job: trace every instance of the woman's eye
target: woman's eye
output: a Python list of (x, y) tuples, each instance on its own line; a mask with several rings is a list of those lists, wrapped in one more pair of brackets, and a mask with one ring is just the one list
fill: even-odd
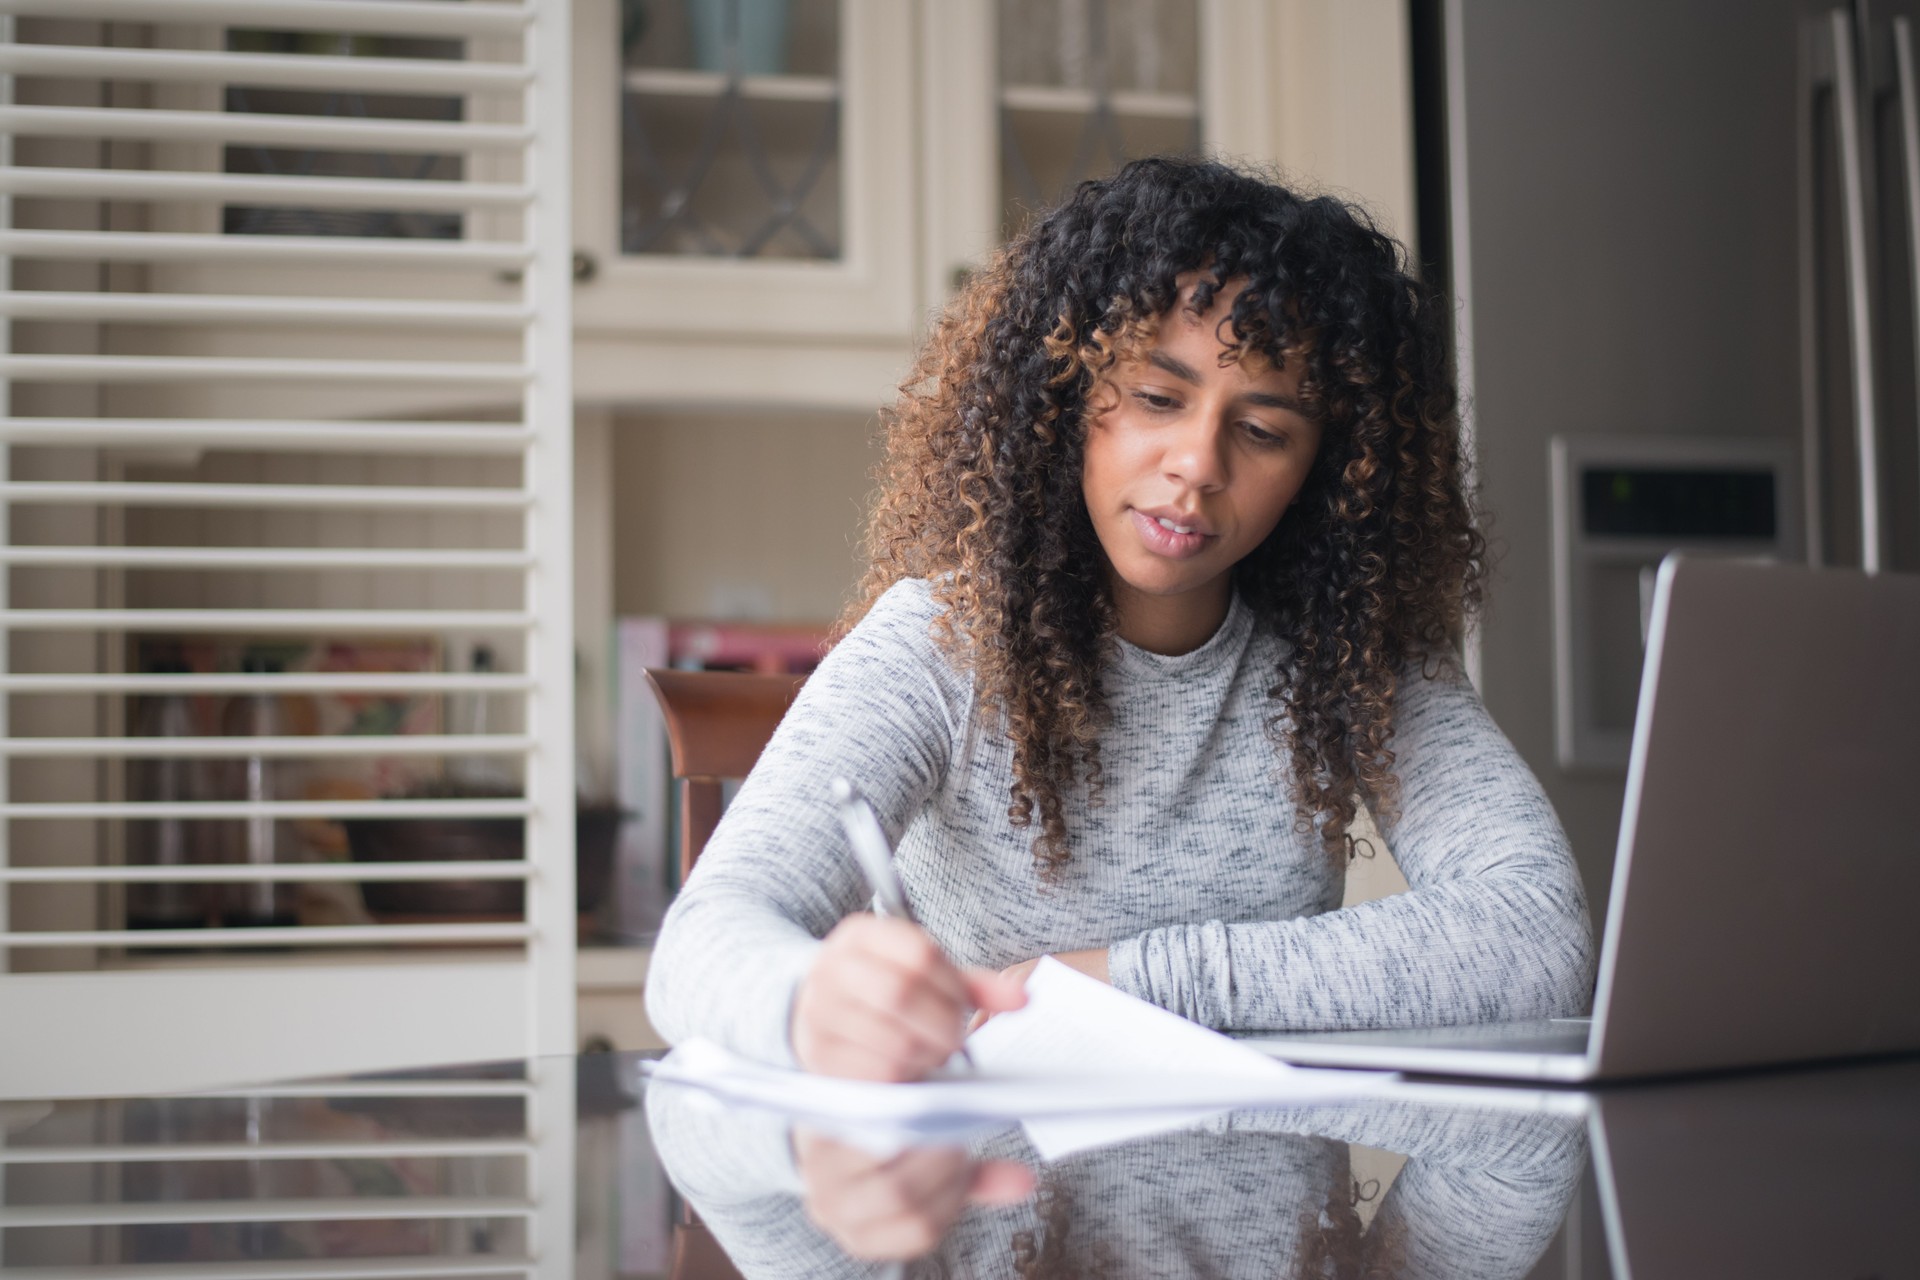
[(1272, 432), (1256, 423), (1244, 423), (1243, 428), (1250, 439), (1255, 443), (1263, 446), (1270, 445), (1280, 445), (1285, 443), (1287, 437)]
[(1134, 398), (1151, 410), (1160, 411), (1165, 411), (1175, 407), (1176, 401), (1171, 397), (1147, 391), (1135, 391)]

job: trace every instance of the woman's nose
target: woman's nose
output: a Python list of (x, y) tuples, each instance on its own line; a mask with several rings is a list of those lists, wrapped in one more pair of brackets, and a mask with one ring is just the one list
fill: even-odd
[(1225, 426), (1214, 415), (1195, 413), (1179, 423), (1168, 439), (1168, 446), (1163, 458), (1163, 471), (1167, 476), (1195, 489), (1210, 490), (1224, 486), (1229, 471), (1226, 455), (1227, 435)]

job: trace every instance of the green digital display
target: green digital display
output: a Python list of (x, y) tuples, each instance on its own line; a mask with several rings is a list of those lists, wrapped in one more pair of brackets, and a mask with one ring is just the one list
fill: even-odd
[(1773, 540), (1777, 535), (1777, 498), (1775, 473), (1764, 469), (1735, 469), (1614, 467), (1594, 466), (1582, 470), (1582, 530), (1589, 536), (1654, 537), (1679, 541), (1715, 540)]

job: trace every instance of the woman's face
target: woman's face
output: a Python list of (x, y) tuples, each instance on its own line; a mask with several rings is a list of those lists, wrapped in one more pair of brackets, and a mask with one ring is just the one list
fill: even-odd
[(1310, 473), (1322, 432), (1300, 406), (1301, 360), (1254, 372), (1233, 361), (1220, 336), (1239, 285), (1222, 289), (1205, 315), (1196, 317), (1183, 306), (1192, 286), (1183, 282), (1182, 302), (1160, 318), (1157, 337), (1140, 356), (1115, 363), (1095, 404), (1111, 404), (1090, 421), (1084, 452), (1082, 493), (1110, 570), (1121, 637), (1150, 650), (1177, 654), (1204, 643), (1225, 616), (1231, 593), (1230, 570), (1273, 530)]

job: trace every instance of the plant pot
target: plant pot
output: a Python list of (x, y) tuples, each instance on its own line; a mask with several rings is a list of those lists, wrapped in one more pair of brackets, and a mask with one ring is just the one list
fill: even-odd
[[(352, 858), (358, 863), (430, 863), (453, 861), (511, 861), (521, 859), (524, 849), (524, 820), (517, 818), (431, 818), (409, 819), (364, 818), (344, 820)], [(520, 880), (471, 880), (363, 881), (360, 886), (367, 909), (376, 916), (432, 916), (454, 918), (517, 916), (524, 911), (524, 886)], [(583, 915), (595, 911), (606, 892), (623, 811), (612, 807), (592, 807), (576, 811), (576, 910)]]

